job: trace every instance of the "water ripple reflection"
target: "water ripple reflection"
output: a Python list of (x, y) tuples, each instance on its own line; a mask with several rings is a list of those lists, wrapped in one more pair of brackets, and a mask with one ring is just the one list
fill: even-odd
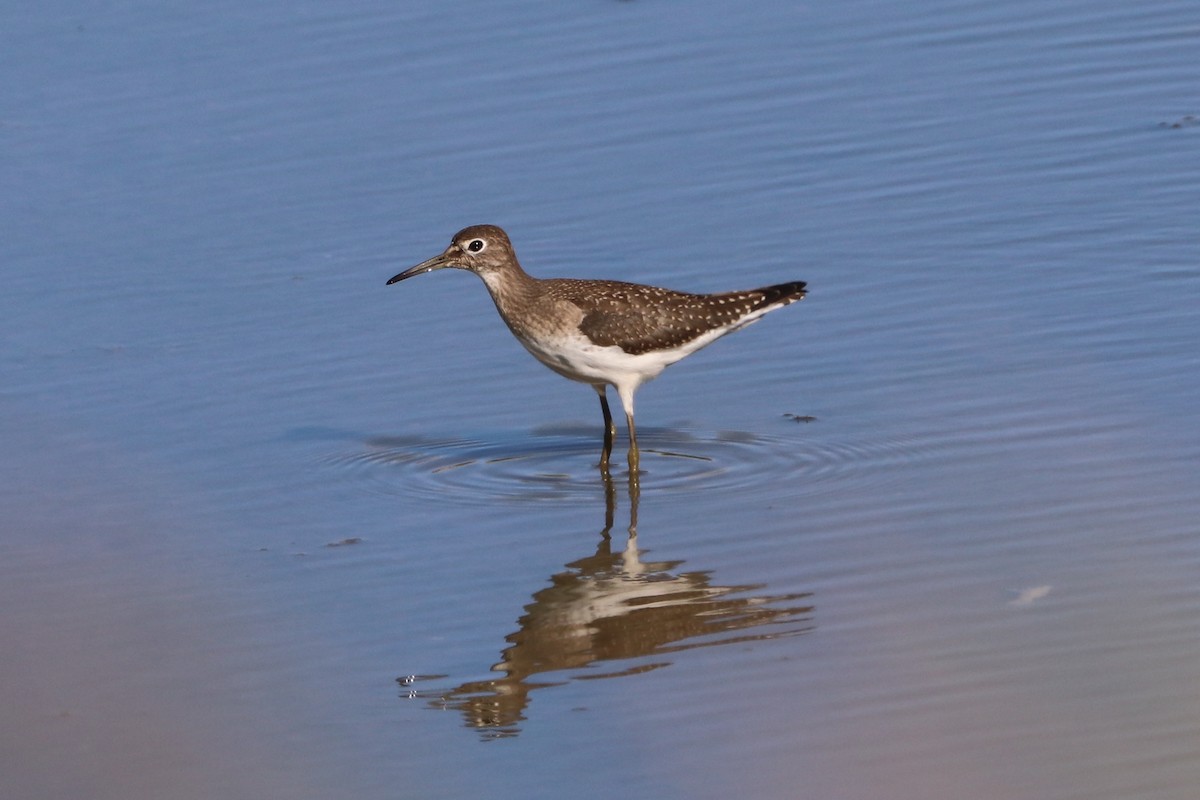
[[(416, 436), (379, 436), (364, 439), (356, 450), (327, 456), (322, 461), (372, 491), (391, 495), (422, 496), (444, 501), (448, 496), (467, 501), (589, 499), (596, 495), (599, 442), (594, 430), (554, 428), (535, 431), (532, 435), (441, 439)], [(815, 438), (772, 436), (735, 431), (701, 432), (679, 428), (639, 429), (643, 490), (651, 493), (743, 488), (759, 484), (764, 477), (792, 479), (798, 487), (814, 488), (835, 480), (842, 485), (851, 480), (857, 486), (879, 482), (922, 455), (911, 443), (876, 441), (865, 443), (826, 441)]]
[(432, 709), (460, 711), (466, 727), (476, 730), (485, 740), (518, 736), (533, 690), (563, 685), (571, 681), (636, 675), (671, 665), (670, 655), (697, 648), (768, 640), (807, 633), (815, 628), (811, 592), (768, 594), (765, 584), (719, 585), (708, 570), (682, 570), (683, 560), (644, 560), (636, 529), (638, 489), (630, 485), (631, 532), (624, 550), (614, 552), (608, 530), (612, 524), (615, 499), (611, 479), (608, 484), (605, 533), (595, 550), (549, 578), (549, 585), (535, 592), (517, 623), (517, 630), (507, 635), (500, 661), (491, 668), (493, 676), (464, 682), (452, 688), (430, 686), (445, 675), (407, 675), (397, 679), (403, 698), (426, 700)]

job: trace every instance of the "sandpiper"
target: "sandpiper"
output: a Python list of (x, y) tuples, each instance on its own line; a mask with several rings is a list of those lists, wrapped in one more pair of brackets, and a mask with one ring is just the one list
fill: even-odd
[(388, 285), (437, 269), (454, 268), (472, 271), (484, 281), (503, 320), (520, 343), (541, 363), (566, 378), (591, 385), (599, 395), (605, 426), (600, 468), (607, 473), (616, 430), (607, 400), (606, 386), (614, 385), (625, 411), (629, 435), (628, 460), (631, 480), (636, 481), (640, 464), (634, 422), (634, 393), (641, 384), (657, 376), (664, 368), (774, 310), (804, 298), (806, 282), (796, 281), (751, 290), (714, 294), (691, 294), (645, 285), (606, 280), (536, 279), (521, 268), (506, 232), (493, 225), (475, 225), (457, 232), (446, 251), (390, 278)]

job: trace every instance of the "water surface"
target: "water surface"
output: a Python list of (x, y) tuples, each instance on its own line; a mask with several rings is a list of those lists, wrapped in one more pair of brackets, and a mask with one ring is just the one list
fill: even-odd
[[(0, 277), (0, 678), (9, 711), (0, 727), (0, 780), (11, 797), (585, 797), (1191, 798), (1200, 779), (1198, 514), (1200, 364), (1196, 51), (1200, 15), (1190, 2), (1081, 2), (761, 4), (752, 13), (715, 3), (636, 2), (161, 6), (76, 4), (10, 13), (0, 37)], [(543, 370), (512, 340), (475, 277), (448, 271), (385, 288), (387, 277), (440, 251), (463, 225), (502, 224), (533, 275), (629, 279), (703, 292), (806, 279), (810, 297), (673, 367), (638, 394), (645, 474), (635, 498), (620, 471), (608, 485), (595, 469), (601, 425), (594, 393)]]

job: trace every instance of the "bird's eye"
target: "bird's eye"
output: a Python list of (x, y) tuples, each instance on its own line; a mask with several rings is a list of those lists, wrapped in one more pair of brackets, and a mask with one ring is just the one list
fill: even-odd
[(467, 249), (471, 252), (480, 252), (484, 248), (485, 244), (484, 240), (478, 239), (474, 239), (467, 245)]

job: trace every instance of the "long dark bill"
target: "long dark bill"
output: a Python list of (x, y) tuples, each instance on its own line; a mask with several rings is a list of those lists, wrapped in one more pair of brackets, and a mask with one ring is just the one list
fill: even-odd
[(387, 281), (386, 285), (390, 285), (420, 274), (452, 266), (449, 262), (447, 255), (443, 253), (408, 269), (394, 276)]

